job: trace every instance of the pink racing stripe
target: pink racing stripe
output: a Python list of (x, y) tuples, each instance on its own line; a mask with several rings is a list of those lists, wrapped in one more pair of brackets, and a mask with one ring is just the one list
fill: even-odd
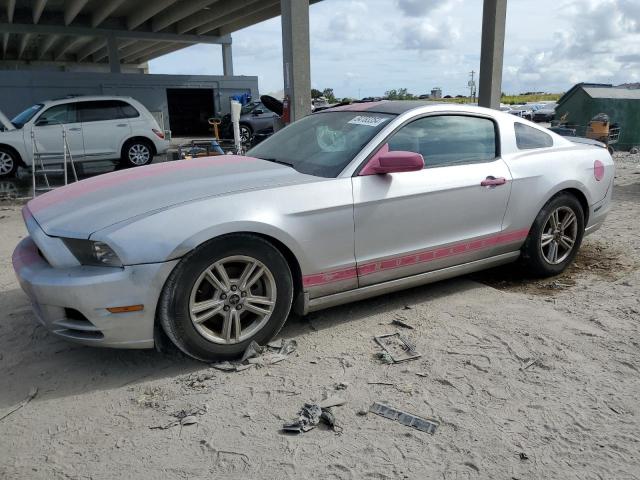
[(113, 172), (83, 180), (51, 191), (32, 200), (28, 204), (30, 210), (34, 214), (50, 206), (84, 196), (84, 195), (115, 186), (147, 178), (173, 174), (178, 171), (198, 169), (257, 160), (251, 157), (224, 155), (217, 157), (199, 158), (194, 160), (167, 162)]
[(357, 275), (357, 270), (355, 266), (344, 269), (336, 270), (331, 272), (314, 274), (303, 277), (303, 285), (307, 287), (320, 285), (355, 278)]
[(492, 247), (498, 245), (511, 243), (524, 240), (528, 236), (529, 228), (511, 232), (503, 232), (494, 236), (463, 242), (446, 247), (428, 250), (363, 264), (356, 267), (349, 267), (325, 273), (320, 273), (304, 276), (303, 283), (304, 287), (322, 285), (360, 276), (364, 276), (382, 271), (389, 270), (424, 263)]

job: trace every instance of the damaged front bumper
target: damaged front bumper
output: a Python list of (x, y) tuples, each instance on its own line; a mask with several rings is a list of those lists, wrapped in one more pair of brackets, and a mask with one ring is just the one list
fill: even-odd
[[(161, 263), (126, 266), (121, 268), (83, 266), (53, 267), (43, 257), (32, 239), (28, 236), (17, 245), (12, 258), (13, 266), (21, 286), (32, 302), (35, 315), (46, 328), (59, 337), (86, 345), (123, 348), (152, 348), (154, 344), (154, 321), (157, 302), (166, 279), (178, 261)], [(122, 313), (112, 313), (106, 309), (128, 305), (143, 305), (142, 310)]]

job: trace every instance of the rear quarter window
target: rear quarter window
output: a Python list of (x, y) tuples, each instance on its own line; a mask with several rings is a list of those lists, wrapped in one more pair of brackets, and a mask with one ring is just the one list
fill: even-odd
[(515, 129), (516, 144), (518, 149), (525, 150), (553, 147), (553, 138), (548, 134), (537, 129), (521, 123), (516, 122), (514, 125)]

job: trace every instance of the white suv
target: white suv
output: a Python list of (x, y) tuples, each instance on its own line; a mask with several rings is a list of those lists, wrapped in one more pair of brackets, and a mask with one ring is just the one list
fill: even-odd
[(62, 130), (66, 131), (67, 144), (74, 161), (117, 160), (128, 166), (141, 166), (151, 162), (154, 155), (166, 153), (169, 144), (155, 119), (143, 105), (130, 97), (88, 96), (84, 97), (71, 97), (39, 103), (25, 110), (10, 121), (0, 112), (0, 178), (13, 175), (19, 165), (31, 167), (33, 157), (32, 131), (37, 151), (45, 164), (61, 163), (64, 155)]

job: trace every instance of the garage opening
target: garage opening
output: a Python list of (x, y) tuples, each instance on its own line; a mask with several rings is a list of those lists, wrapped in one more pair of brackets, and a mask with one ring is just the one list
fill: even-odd
[(215, 116), (214, 93), (213, 89), (201, 89), (183, 88), (181, 89), (167, 89), (167, 98), (170, 124), (170, 128), (173, 136), (207, 136), (211, 134), (211, 130), (208, 123), (208, 119)]

